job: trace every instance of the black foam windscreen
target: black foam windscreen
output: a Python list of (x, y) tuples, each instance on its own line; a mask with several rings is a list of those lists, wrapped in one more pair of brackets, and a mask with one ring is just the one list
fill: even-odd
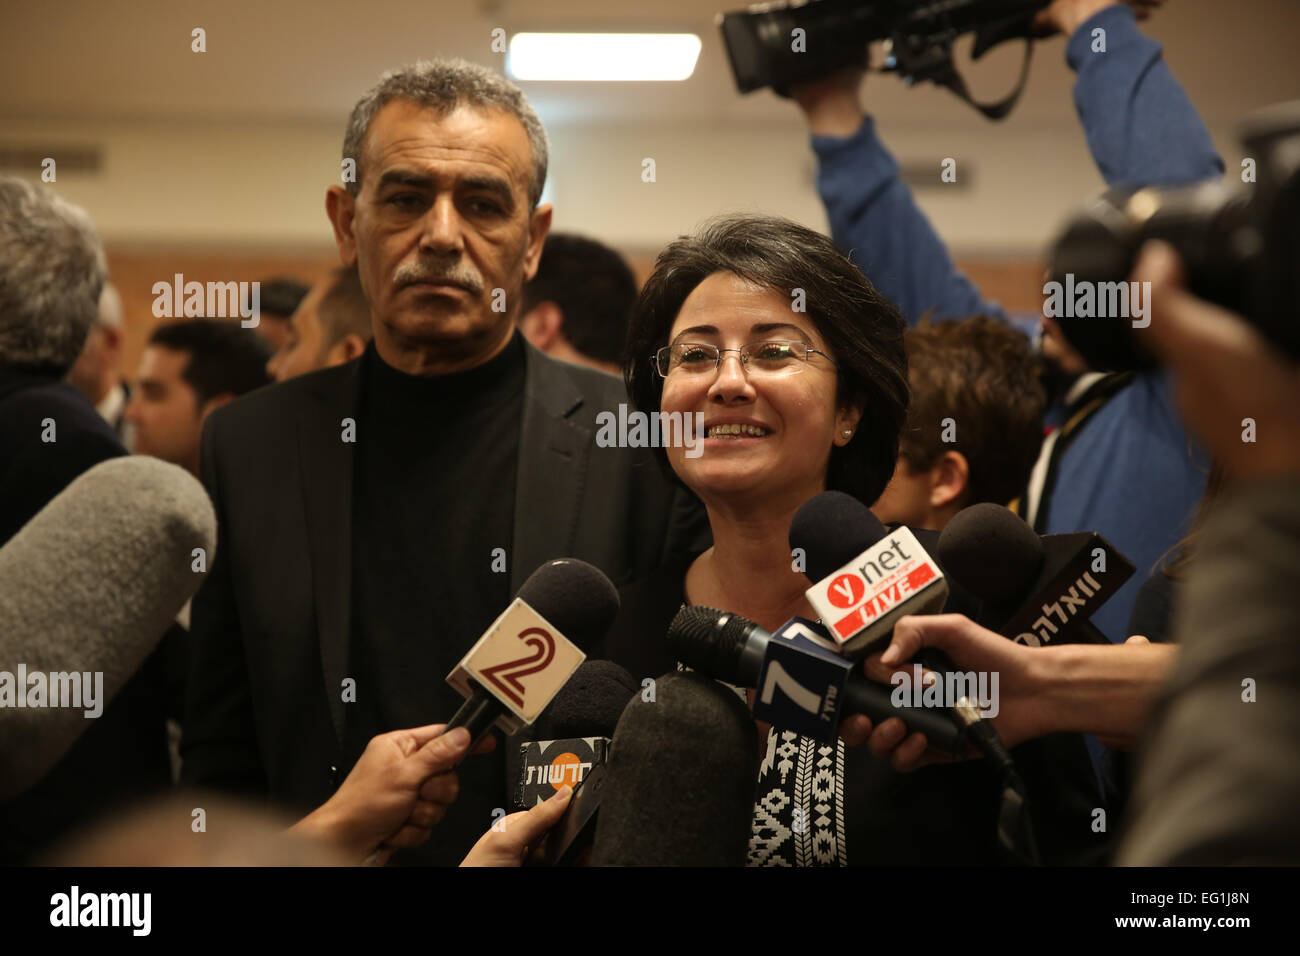
[(679, 662), (712, 678), (739, 683), (740, 656), (754, 623), (739, 615), (699, 605), (687, 605), (680, 608), (667, 630), (666, 641)]
[(802, 549), (805, 557), (806, 576), (812, 581), (820, 581), (842, 567), (884, 536), (887, 532), (884, 526), (861, 501), (843, 492), (827, 490), (806, 501), (795, 514), (789, 534), (791, 549)]
[(614, 621), (620, 606), (617, 590), (604, 573), (589, 563), (574, 558), (564, 558), (548, 561), (531, 574), (519, 589), (517, 596), (559, 630), (566, 638), (585, 651), (597, 645)]
[(657, 679), (653, 701), (634, 696), (617, 725), (606, 767), (607, 776), (592, 854), (592, 865), (655, 866), (743, 866), (747, 856), (758, 771), (757, 734), (753, 718), (736, 692), (697, 673), (672, 673)]
[(1025, 593), (1031, 586), (1043, 564), (1044, 548), (1042, 540), (1027, 523), (1005, 507), (990, 503), (979, 503), (963, 509), (948, 522), (939, 537), (937, 557), (946, 572), (967, 590), (979, 598), (997, 603), (1008, 602)]
[(638, 693), (640, 686), (627, 670), (615, 663), (605, 660), (587, 660), (582, 663), (532, 725), (528, 736), (537, 741), (600, 736), (611, 737), (631, 696)]

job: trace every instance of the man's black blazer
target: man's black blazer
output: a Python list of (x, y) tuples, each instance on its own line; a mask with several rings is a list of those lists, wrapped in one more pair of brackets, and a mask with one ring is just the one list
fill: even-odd
[[(194, 600), (191, 626), (193, 650), (182, 752), (185, 781), (222, 790), (267, 795), (276, 803), (304, 809), (322, 804), (339, 782), (345, 720), (340, 684), (349, 673), (352, 567), (352, 486), (355, 443), (342, 441), (345, 419), (360, 420), (361, 359), (248, 394), (211, 414), (202, 436), (201, 473), (218, 515), (218, 547), (207, 578)], [(526, 366), (512, 545), (508, 558), (511, 594), (541, 564), (555, 557), (577, 557), (599, 566), (616, 584), (646, 573), (673, 552), (707, 545), (707, 524), (697, 500), (665, 479), (648, 449), (596, 447), (596, 414), (627, 401), (624, 384), (613, 376), (550, 359), (529, 345)], [(468, 647), (478, 635), (448, 635)]]

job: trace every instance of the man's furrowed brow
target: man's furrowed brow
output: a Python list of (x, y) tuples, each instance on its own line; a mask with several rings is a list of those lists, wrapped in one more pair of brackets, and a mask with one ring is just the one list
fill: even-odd
[(378, 185), (378, 189), (382, 190), (391, 186), (402, 186), (426, 190), (432, 188), (434, 184), (432, 177), (412, 170), (400, 169), (390, 169), (381, 176)]

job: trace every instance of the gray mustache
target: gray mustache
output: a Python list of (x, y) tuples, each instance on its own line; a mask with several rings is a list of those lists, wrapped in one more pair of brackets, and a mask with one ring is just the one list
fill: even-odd
[(481, 292), (483, 287), (481, 279), (477, 275), (460, 273), (453, 270), (442, 270), (434, 268), (415, 266), (406, 266), (398, 269), (394, 276), (394, 284), (398, 289), (417, 282), (432, 282), (445, 281), (455, 283), (464, 287), (469, 291), (476, 294)]

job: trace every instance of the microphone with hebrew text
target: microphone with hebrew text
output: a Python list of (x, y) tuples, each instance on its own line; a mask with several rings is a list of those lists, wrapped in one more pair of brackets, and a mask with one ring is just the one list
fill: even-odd
[(967, 507), (952, 518), (940, 535), (937, 552), (954, 580), (983, 601), (977, 623), (1028, 646), (1070, 643), (1111, 643), (1091, 621), (1090, 616), (1134, 574), (1134, 565), (1103, 537), (1093, 531), (1039, 536), (1027, 523), (1005, 507), (985, 502)]
[(525, 810), (551, 797), (566, 783), (574, 787), (574, 793), (560, 821), (548, 832), (542, 851), (542, 863), (549, 866), (577, 864), (591, 845), (605, 780), (605, 764), (610, 741), (626, 704), (640, 689), (633, 677), (620, 665), (604, 660), (587, 660), (582, 664), (531, 728), (532, 739), (521, 742), (515, 802)]

